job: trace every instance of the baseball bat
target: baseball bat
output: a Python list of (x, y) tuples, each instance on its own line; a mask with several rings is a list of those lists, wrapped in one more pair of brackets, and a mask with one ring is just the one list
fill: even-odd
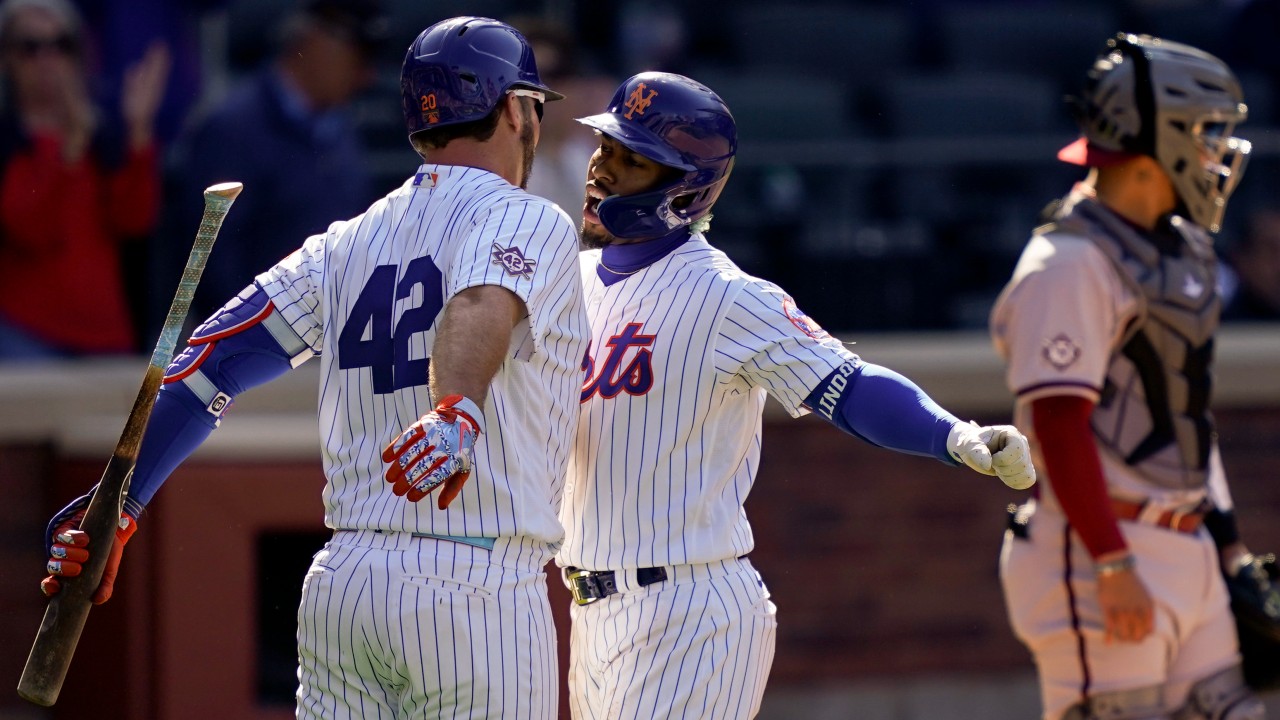
[(91, 599), (104, 571), (144, 432), (156, 400), (165, 370), (171, 361), (196, 288), (219, 230), (231, 205), (243, 188), (240, 182), (212, 185), (204, 191), (204, 213), (190, 254), (141, 386), (120, 438), (86, 510), (80, 529), (85, 531), (95, 547), (79, 576), (60, 579), (61, 590), (50, 599), (18, 686), (19, 695), (30, 702), (47, 707), (56, 702), (91, 606)]

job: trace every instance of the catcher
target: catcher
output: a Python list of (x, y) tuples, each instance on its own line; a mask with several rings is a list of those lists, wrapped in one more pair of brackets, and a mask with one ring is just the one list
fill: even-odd
[(1001, 555), (1001, 575), (1011, 627), (1036, 658), (1045, 720), (1261, 720), (1266, 709), (1247, 684), (1259, 675), (1243, 666), (1231, 606), (1276, 631), (1275, 563), (1250, 555), (1239, 539), (1209, 411), (1214, 340), (1221, 307), (1213, 242), (1229, 198), (1241, 177), (1251, 144), (1231, 134), (1247, 113), (1237, 78), (1222, 61), (1193, 47), (1144, 35), (1121, 34), (1110, 40), (1089, 71), (1075, 109), (1083, 136), (1060, 151), (1059, 159), (1089, 168), (1087, 178), (1047, 210), (992, 311), (991, 330), (996, 349), (1007, 364), (1007, 384), (1016, 395), (1015, 422), (1029, 437), (1046, 490), (1015, 512)]

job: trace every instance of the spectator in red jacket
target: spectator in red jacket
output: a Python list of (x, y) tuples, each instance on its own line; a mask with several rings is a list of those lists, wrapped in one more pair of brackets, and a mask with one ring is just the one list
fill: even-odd
[(152, 129), (169, 69), (168, 49), (155, 45), (127, 74), (118, 117), (96, 106), (88, 86), (81, 18), (68, 0), (5, 0), (0, 6), (0, 69), (5, 99), (0, 118), (0, 360), (132, 352), (137, 349), (120, 268), (121, 244), (145, 237), (157, 225), (161, 171)]

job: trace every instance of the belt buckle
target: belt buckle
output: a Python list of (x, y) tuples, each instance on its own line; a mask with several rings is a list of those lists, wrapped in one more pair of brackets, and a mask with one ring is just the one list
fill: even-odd
[(565, 574), (571, 594), (575, 603), (581, 607), (599, 601), (603, 596), (599, 588), (594, 575), (591, 571), (575, 568), (565, 568)]

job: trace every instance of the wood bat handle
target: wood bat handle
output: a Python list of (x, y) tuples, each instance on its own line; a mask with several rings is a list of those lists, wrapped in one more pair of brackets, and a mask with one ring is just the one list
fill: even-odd
[(232, 203), (244, 187), (239, 183), (223, 183), (204, 190), (204, 212), (194, 244), (138, 394), (116, 447), (85, 513), (80, 528), (88, 534), (91, 545), (90, 555), (79, 576), (60, 579), (61, 590), (50, 599), (18, 686), (18, 695), (40, 706), (52, 706), (57, 699), (92, 604), (91, 599), (105, 568), (142, 439), (166, 369), (170, 362), (197, 285), (218, 232)]

